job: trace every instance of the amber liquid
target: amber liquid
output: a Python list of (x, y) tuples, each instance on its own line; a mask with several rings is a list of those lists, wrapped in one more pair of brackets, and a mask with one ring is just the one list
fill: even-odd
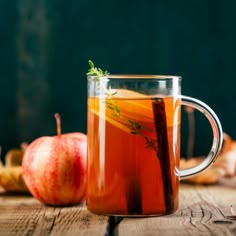
[[(135, 98), (130, 99), (114, 98), (100, 98), (90, 97), (88, 100), (88, 155), (87, 190), (86, 201), (87, 206), (90, 211), (97, 214), (116, 215), (132, 215), (136, 216), (153, 215), (161, 215), (174, 212), (178, 207), (178, 190), (179, 180), (175, 172), (179, 164), (180, 148), (180, 101), (171, 97), (166, 97), (162, 98), (164, 109), (164, 114), (155, 113), (155, 99), (149, 98)], [(161, 125), (162, 119), (166, 121), (164, 129), (164, 133), (158, 136), (156, 132), (163, 128)], [(159, 139), (166, 136), (167, 147), (158, 144)], [(155, 115), (166, 117), (155, 117)]]

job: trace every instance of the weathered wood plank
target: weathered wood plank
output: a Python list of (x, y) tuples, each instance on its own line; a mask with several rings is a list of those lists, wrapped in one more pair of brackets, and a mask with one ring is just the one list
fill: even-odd
[(45, 206), (30, 196), (26, 196), (20, 195), (16, 196), (12, 195), (0, 194), (0, 236), (24, 236), (32, 235), (36, 236), (57, 235), (55, 236), (64, 235), (76, 236), (81, 235), (104, 235), (106, 228), (108, 217), (104, 216), (99, 216), (92, 214), (86, 210), (85, 206), (59, 207), (53, 207)]
[(131, 236), (148, 235), (184, 235), (182, 236), (189, 235), (236, 235), (236, 222), (227, 220), (225, 216), (230, 214), (230, 205), (236, 205), (236, 189), (232, 189), (216, 186), (200, 186), (182, 185), (180, 192), (180, 208), (176, 213), (168, 216), (137, 219), (127, 218), (123, 220), (119, 226), (119, 235)]
[(85, 209), (84, 207), (82, 208), (75, 207), (73, 208), (65, 208), (61, 209), (60, 216), (55, 219), (55, 223), (51, 233), (52, 236), (63, 235), (77, 236), (79, 235), (88, 236), (92, 235), (103, 236), (106, 228), (108, 217), (104, 216), (99, 216), (92, 214)]
[(12, 205), (7, 207), (0, 207), (0, 235), (3, 236), (20, 235), (18, 236), (31, 235), (39, 236), (52, 235), (104, 235), (106, 227), (107, 221), (107, 217), (103, 216), (97, 216), (90, 213), (83, 207), (54, 208), (47, 207), (41, 206), (42, 207), (25, 205), (15, 206)]
[[(193, 236), (198, 235), (236, 235), (236, 221), (232, 221), (226, 218), (227, 215), (231, 215), (230, 208), (231, 204), (236, 207), (236, 189), (232, 188), (228, 188), (221, 186), (203, 186), (181, 185), (180, 194), (180, 206), (178, 211), (174, 214), (161, 217), (137, 218), (126, 218), (121, 221), (117, 228), (115, 235), (123, 236), (156, 235), (177, 235), (185, 236), (189, 235)], [(27, 235), (39, 236), (52, 235), (54, 236), (67, 235), (71, 236), (76, 235), (88, 236), (93, 235), (104, 236), (106, 231), (108, 217), (95, 215), (88, 212), (85, 206), (81, 205), (69, 207), (50, 207), (42, 204), (30, 196), (16, 195), (12, 195), (0, 193), (0, 236), (6, 236), (17, 235), (22, 236)]]

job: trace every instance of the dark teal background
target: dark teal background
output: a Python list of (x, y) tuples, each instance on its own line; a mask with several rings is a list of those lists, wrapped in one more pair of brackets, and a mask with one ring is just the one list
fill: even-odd
[[(34, 1), (26, 0), (11, 1), (0, 0), (0, 84), (0, 143), (4, 154), (9, 148), (18, 146), (23, 141), (30, 142), (39, 136), (55, 134), (56, 130), (53, 114), (59, 112), (62, 118), (62, 132), (81, 131), (86, 133), (86, 76), (88, 59), (92, 59), (97, 65), (114, 73), (174, 74), (183, 76), (182, 90), (183, 94), (196, 97), (208, 103), (215, 111), (221, 120), (224, 131), (236, 139), (236, 111), (235, 107), (236, 63), (236, 0), (194, 0), (190, 1), (178, 0), (150, 0), (146, 1), (128, 0), (99, 1), (91, 0), (38, 0)], [(196, 114), (196, 136), (195, 155), (206, 153), (211, 143), (211, 132), (205, 119)], [(187, 135), (186, 116), (184, 112), (183, 117), (182, 155), (185, 155), (186, 139)]]

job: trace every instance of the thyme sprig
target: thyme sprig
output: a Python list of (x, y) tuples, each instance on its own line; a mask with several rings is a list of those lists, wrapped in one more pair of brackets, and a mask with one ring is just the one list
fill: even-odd
[(146, 143), (146, 148), (152, 149), (157, 153), (158, 150), (157, 143), (156, 139), (150, 138), (144, 135), (143, 135), (141, 131), (145, 129), (144, 128), (141, 124), (137, 122), (132, 120), (128, 120), (128, 121), (130, 125), (131, 132), (129, 133), (136, 135), (138, 135), (144, 138)]
[(87, 76), (97, 76), (95, 77), (105, 76), (109, 75), (109, 72), (107, 70), (103, 70), (100, 68), (95, 67), (94, 63), (90, 60), (89, 59), (88, 63), (90, 67), (87, 73)]
[(107, 70), (103, 70), (100, 68), (95, 67), (94, 63), (90, 60), (88, 62), (90, 68), (89, 69), (87, 73), (87, 76), (94, 76), (95, 80), (97, 81), (96, 86), (96, 90), (99, 91), (102, 89), (105, 93), (108, 96), (112, 96), (116, 94), (117, 92), (112, 90), (110, 85), (107, 90), (106, 83), (109, 81), (105, 78), (104, 77), (110, 74), (109, 73)]
[[(95, 67), (94, 63), (90, 60), (88, 62), (90, 67), (87, 73), (87, 76), (94, 76), (98, 84), (96, 89), (101, 90), (101, 86), (105, 92), (105, 94), (109, 96), (109, 97), (114, 96), (117, 92), (111, 89), (110, 85), (108, 89), (107, 89), (105, 84), (102, 81), (103, 77), (109, 75), (109, 73), (107, 70), (103, 70), (100, 68)], [(141, 133), (145, 129), (141, 124), (136, 121), (128, 119), (129, 120), (125, 120), (128, 122), (128, 126), (131, 134), (140, 136), (144, 138), (146, 143), (146, 147), (155, 151), (157, 155), (158, 151), (157, 143), (156, 139), (150, 138)], [(119, 108), (115, 103), (109, 100), (106, 100), (106, 108), (113, 112), (110, 114), (114, 117), (118, 117), (123, 119), (127, 118), (123, 117)]]
[(112, 102), (110, 101), (106, 101), (107, 108), (113, 111), (115, 113), (112, 113), (113, 118), (114, 117), (116, 117), (120, 116), (120, 110), (118, 106)]

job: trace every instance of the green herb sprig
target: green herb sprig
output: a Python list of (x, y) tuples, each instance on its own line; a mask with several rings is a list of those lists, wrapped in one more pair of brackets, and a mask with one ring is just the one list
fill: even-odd
[(132, 120), (128, 120), (128, 121), (130, 125), (131, 132), (129, 133), (136, 135), (138, 135), (144, 138), (146, 142), (146, 146), (147, 148), (152, 149), (157, 153), (158, 150), (157, 143), (156, 139), (153, 139), (148, 137), (144, 135), (143, 135), (141, 131), (144, 129), (141, 124), (137, 122)]
[(89, 59), (88, 63), (90, 67), (87, 73), (87, 76), (94, 76), (94, 79), (97, 81), (96, 86), (96, 90), (99, 91), (101, 90), (99, 89), (103, 89), (103, 90), (107, 96), (112, 96), (116, 94), (117, 92), (112, 90), (111, 87), (106, 88), (106, 84), (108, 80), (105, 78), (103, 78), (109, 75), (109, 72), (107, 70), (103, 70), (100, 68), (95, 67), (94, 63), (90, 60)]
[(88, 63), (90, 67), (87, 73), (87, 76), (99, 76), (97, 77), (101, 76), (105, 76), (109, 75), (109, 73), (106, 69), (105, 71), (100, 68), (95, 67), (94, 63), (90, 60), (89, 59)]
[[(100, 79), (105, 76), (109, 75), (109, 73), (107, 70), (103, 70), (100, 68), (95, 67), (94, 63), (90, 60), (88, 62), (90, 67), (87, 73), (87, 76), (95, 76), (95, 78), (98, 82), (98, 87), (96, 88), (100, 90), (101, 86), (102, 86), (105, 91), (105, 93), (109, 98), (117, 93), (116, 91), (112, 91), (111, 86), (107, 89)], [(129, 119), (125, 121), (127, 121), (128, 122), (128, 126), (131, 134), (140, 136), (144, 138), (146, 143), (146, 147), (153, 150), (157, 153), (158, 153), (157, 141), (142, 134), (142, 130), (144, 129), (141, 124), (135, 121)], [(106, 108), (113, 112), (111, 114), (114, 118), (117, 117), (124, 119), (126, 119), (127, 118), (123, 117), (119, 108), (115, 103), (107, 99), (106, 104)]]

